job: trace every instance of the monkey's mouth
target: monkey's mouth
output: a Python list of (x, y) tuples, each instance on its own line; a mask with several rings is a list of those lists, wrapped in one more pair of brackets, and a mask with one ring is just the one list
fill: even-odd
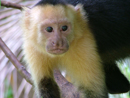
[(61, 48), (55, 48), (57, 49), (52, 49), (48, 51), (49, 53), (57, 55), (65, 53), (68, 49), (63, 49), (65, 48), (59, 49)]

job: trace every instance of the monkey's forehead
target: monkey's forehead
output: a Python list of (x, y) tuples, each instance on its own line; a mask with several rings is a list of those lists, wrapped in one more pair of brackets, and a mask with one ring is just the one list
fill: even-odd
[(71, 12), (72, 9), (70, 7), (61, 5), (55, 5), (57, 6), (50, 5), (46, 5), (44, 6), (37, 6), (31, 9), (31, 16), (33, 19), (39, 21), (37, 20), (41, 21), (47, 19), (54, 20), (58, 20), (59, 18), (59, 20), (64, 19), (68, 20), (67, 19), (69, 20), (70, 16), (73, 17), (69, 14), (73, 14)]

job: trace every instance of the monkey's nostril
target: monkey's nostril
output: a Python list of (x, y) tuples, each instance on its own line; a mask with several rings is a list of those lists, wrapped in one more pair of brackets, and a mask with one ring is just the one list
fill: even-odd
[(59, 46), (59, 42), (54, 42), (53, 40), (52, 44), (53, 46), (58, 47)]
[(62, 47), (63, 45), (63, 41), (62, 40), (60, 41), (53, 41), (52, 44), (54, 47)]
[(56, 43), (52, 42), (52, 46), (53, 45)]

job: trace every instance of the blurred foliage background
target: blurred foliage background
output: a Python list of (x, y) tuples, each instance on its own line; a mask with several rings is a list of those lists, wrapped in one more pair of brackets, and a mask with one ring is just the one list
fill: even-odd
[[(36, 98), (35, 95), (34, 90), (33, 92), (32, 86), (28, 83), (27, 83), (25, 79), (23, 79), (17, 71), (12, 64), (5, 55), (2, 51), (1, 49), (0, 51), (0, 98)], [(22, 43), (22, 39), (21, 37), (22, 33), (21, 26), (21, 11), (17, 9), (3, 7), (3, 5), (0, 10), (0, 36), (4, 41), (6, 44), (15, 55), (22, 64), (25, 65), (23, 61), (22, 60), (22, 56), (23, 58), (21, 47)], [(117, 62), (121, 70), (130, 81), (130, 61), (128, 58), (122, 61)], [(5, 0), (11, 2), (29, 7), (32, 7), (38, 0)], [(126, 93), (124, 94), (111, 95), (110, 93), (110, 98), (130, 98), (129, 95), (129, 93)]]

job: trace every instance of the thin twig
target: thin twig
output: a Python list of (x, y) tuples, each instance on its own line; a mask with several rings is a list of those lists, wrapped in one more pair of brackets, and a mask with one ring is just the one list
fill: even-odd
[(31, 84), (33, 84), (31, 80), (31, 76), (26, 70), (24, 66), (18, 61), (16, 57), (6, 45), (0, 37), (0, 47), (3, 51), (7, 57), (8, 59), (9, 57), (9, 59), (13, 64), (18, 71), (26, 80), (28, 82)]
[(23, 9), (21, 8), (25, 6), (23, 6), (18, 4), (5, 1), (1, 1), (1, 6), (4, 6), (8, 8), (8, 7), (11, 8), (15, 8), (21, 10)]

